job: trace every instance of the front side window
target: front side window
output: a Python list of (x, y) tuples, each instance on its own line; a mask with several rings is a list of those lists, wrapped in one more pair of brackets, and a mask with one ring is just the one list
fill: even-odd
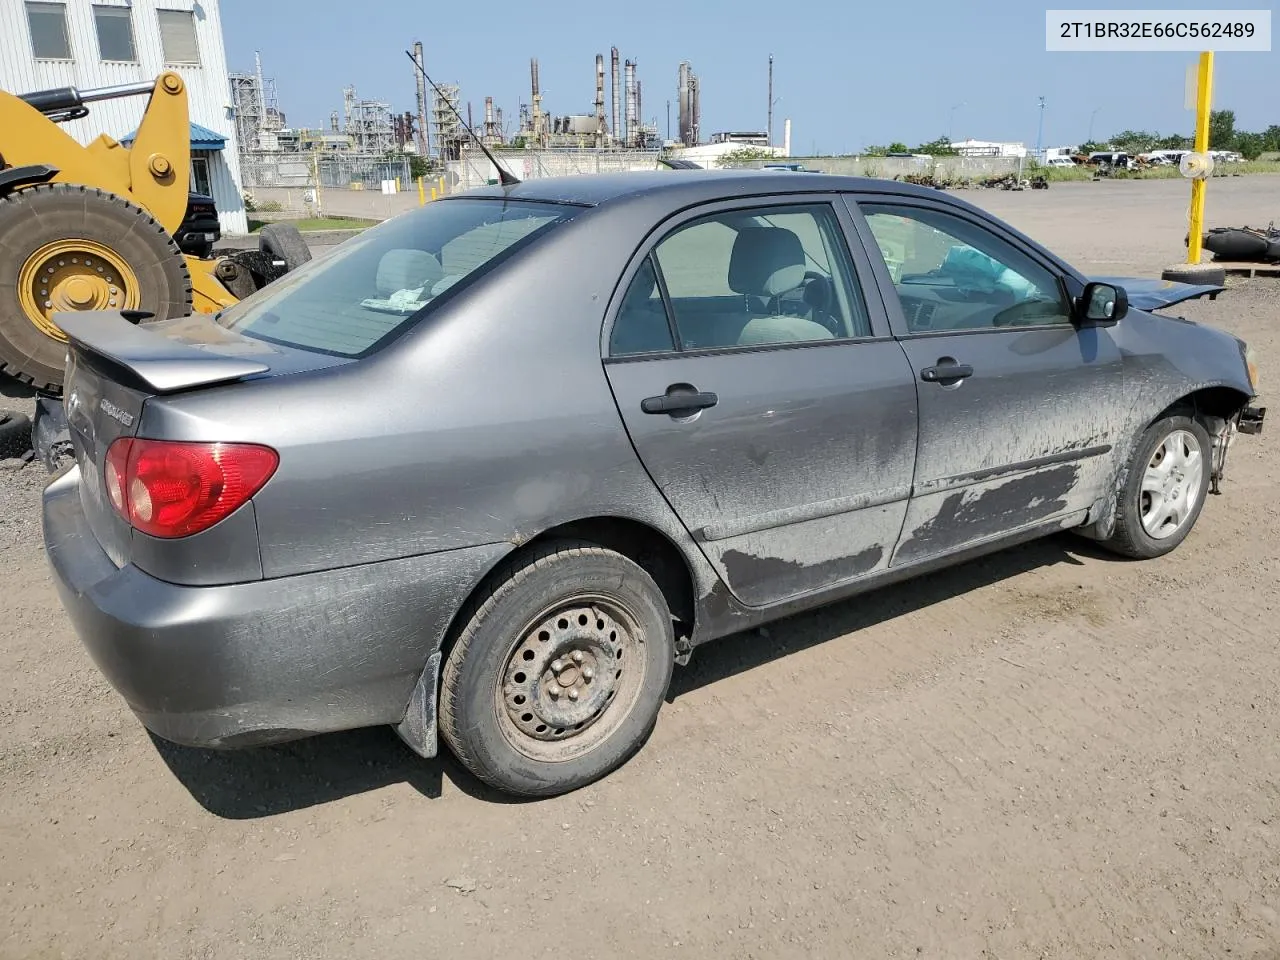
[[(811, 342), (871, 335), (867, 311), (834, 209), (821, 203), (733, 210), (696, 219), (675, 229), (656, 246), (652, 255), (666, 289), (667, 300), (681, 348), (689, 350)], [(614, 338), (621, 336), (618, 327), (641, 314), (624, 311), (615, 322)]]
[(345, 243), (324, 258), (312, 260), (220, 314), (218, 323), (243, 335), (309, 351), (354, 358), (367, 355), (418, 322), (449, 288), (474, 281), (514, 252), (575, 215), (581, 208), (558, 204), (469, 198), (434, 202), (372, 228)]
[(161, 37), (164, 60), (166, 64), (200, 64), (194, 17), (190, 10), (156, 10)]
[(135, 62), (136, 58), (130, 8), (126, 7), (94, 5), (93, 11), (98, 42), (100, 58), (105, 61)]
[(1070, 305), (1055, 275), (1002, 238), (971, 221), (938, 210), (891, 204), (865, 203), (860, 205), (898, 293), (910, 333), (993, 329), (1008, 326), (1031, 326), (1071, 323)]
[(66, 8), (64, 3), (34, 2), (26, 2), (26, 10), (34, 58), (39, 59), (71, 59), (71, 55), (66, 22)]

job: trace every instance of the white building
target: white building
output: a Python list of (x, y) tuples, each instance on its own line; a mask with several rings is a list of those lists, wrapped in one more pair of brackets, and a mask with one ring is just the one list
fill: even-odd
[[(214, 196), (224, 235), (247, 234), (247, 220), (243, 202), (234, 121), (231, 110), (228, 75), (217, 0), (0, 0), (0, 88), (17, 94), (68, 86), (85, 89), (152, 80), (168, 68), (180, 73), (186, 84), (191, 125), (192, 190)], [(89, 116), (60, 125), (74, 138), (85, 145), (103, 133), (127, 144), (140, 121), (147, 99), (146, 95), (89, 103)]]
[(1024, 158), (1029, 154), (1024, 142), (1014, 142), (986, 141), (971, 139), (950, 143), (960, 156), (973, 157)]
[(724, 132), (712, 134), (710, 142), (686, 147), (680, 146), (669, 151), (673, 158), (689, 160), (709, 169), (718, 169), (726, 156), (745, 149), (768, 153), (777, 158), (789, 158), (791, 153), (791, 136), (790, 119), (784, 120), (784, 141), (782, 147), (770, 146), (767, 133), (761, 132)]

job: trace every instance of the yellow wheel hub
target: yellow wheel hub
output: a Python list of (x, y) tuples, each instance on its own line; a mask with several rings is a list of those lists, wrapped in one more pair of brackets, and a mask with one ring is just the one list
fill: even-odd
[(54, 313), (67, 311), (136, 309), (140, 304), (140, 287), (135, 273), (120, 255), (106, 245), (88, 239), (66, 239), (44, 245), (28, 257), (19, 272), (18, 291), (20, 304), (28, 319), (47, 336), (65, 342), (67, 338), (52, 320)]

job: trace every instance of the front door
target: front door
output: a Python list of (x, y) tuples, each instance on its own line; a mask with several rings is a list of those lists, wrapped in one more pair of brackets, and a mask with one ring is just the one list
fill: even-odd
[(907, 508), (916, 448), (916, 394), (912, 372), (880, 309), (869, 311), (862, 284), (874, 282), (864, 253), (852, 258), (845, 234), (852, 218), (831, 199), (728, 204), (684, 214), (632, 263), (610, 312), (606, 371), (624, 422), (644, 466), (734, 595), (747, 605), (765, 605), (887, 567)]
[(1122, 390), (1121, 354), (1108, 329), (1074, 326), (1070, 301), (1058, 272), (1012, 235), (1006, 236), (967, 211), (924, 200), (867, 196), (857, 202), (874, 247), (884, 255), (883, 270), (877, 265), (893, 325), (916, 376), (919, 401), (919, 449), (913, 494), (893, 565), (920, 561), (1085, 510), (1110, 492), (1112, 456), (1126, 412), (1115, 403)]

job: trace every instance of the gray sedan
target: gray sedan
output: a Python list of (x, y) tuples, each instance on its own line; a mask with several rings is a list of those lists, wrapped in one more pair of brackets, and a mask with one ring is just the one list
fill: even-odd
[(674, 667), (703, 642), (1054, 531), (1075, 530), (1130, 558), (1158, 557), (1182, 543), (1223, 474), (1232, 439), (1261, 429), (1256, 371), (1245, 343), (1215, 329), (1147, 312), (1223, 288), (1087, 277), (1014, 229), (953, 196), (896, 182), (771, 172), (670, 171), (498, 185), (432, 203), (369, 230), (221, 314), (157, 322), (118, 313), (60, 315), (67, 336), (66, 411), (76, 463), (49, 484), (43, 506), (45, 541), (62, 601), (93, 659), (149, 730), (179, 744), (238, 747), (365, 725), (391, 724), (418, 755), (435, 756), (439, 737), (476, 776), (514, 795), (555, 795), (603, 777), (637, 751), (654, 725)]

